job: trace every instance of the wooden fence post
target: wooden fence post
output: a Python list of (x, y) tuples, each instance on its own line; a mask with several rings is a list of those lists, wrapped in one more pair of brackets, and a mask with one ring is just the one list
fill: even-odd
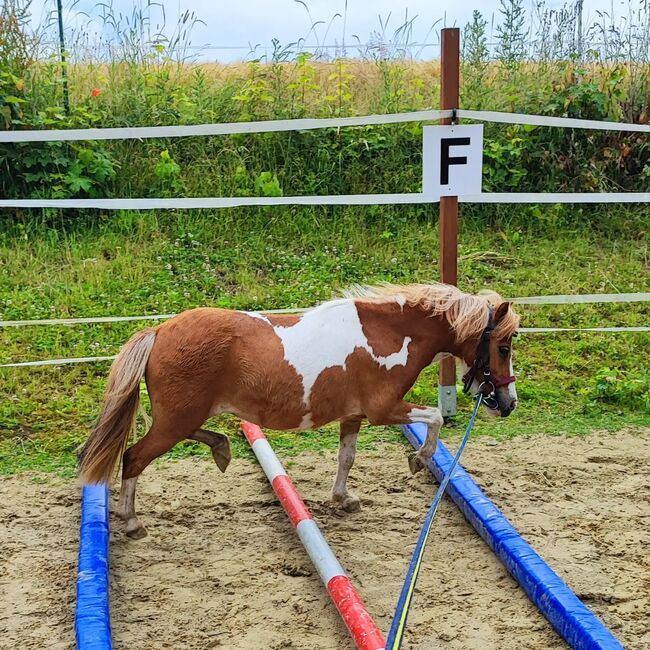
[[(458, 227), (458, 196), (445, 196), (440, 199), (440, 273), (442, 283), (457, 285)], [(446, 28), (441, 30), (441, 70), (440, 103), (441, 109), (457, 109), (459, 106), (460, 28)], [(438, 404), (442, 414), (446, 418), (456, 415), (456, 372), (454, 358), (442, 359), (440, 367), (438, 394)], [(452, 124), (452, 119), (443, 119), (441, 124)]]

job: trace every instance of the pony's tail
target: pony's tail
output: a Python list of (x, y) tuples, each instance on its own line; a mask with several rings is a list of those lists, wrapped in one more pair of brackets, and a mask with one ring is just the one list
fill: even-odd
[(90, 436), (79, 454), (80, 472), (83, 483), (110, 483), (117, 461), (126, 448), (129, 436), (134, 427), (139, 403), (139, 384), (144, 375), (148, 360), (155, 341), (156, 331), (152, 328), (148, 328), (135, 334), (121, 349), (111, 368), (101, 413)]

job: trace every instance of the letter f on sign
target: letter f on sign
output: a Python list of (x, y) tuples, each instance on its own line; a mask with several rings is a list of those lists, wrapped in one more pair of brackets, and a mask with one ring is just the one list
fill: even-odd
[(483, 124), (465, 125), (425, 126), (423, 130), (423, 194), (435, 202), (442, 196), (467, 196), (481, 193), (482, 164), (483, 160)]
[(440, 178), (440, 185), (449, 185), (449, 167), (452, 165), (467, 165), (467, 156), (450, 157), (450, 148), (456, 146), (470, 146), (470, 137), (456, 137), (454, 138), (441, 138), (441, 145)]

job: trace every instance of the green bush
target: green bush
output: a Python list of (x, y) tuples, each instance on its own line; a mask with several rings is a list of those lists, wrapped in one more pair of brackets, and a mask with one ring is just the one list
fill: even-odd
[[(27, 15), (20, 5), (9, 2), (3, 2), (0, 12), (0, 122), (4, 128), (19, 130), (81, 128), (101, 124), (103, 115), (92, 102), (97, 98), (92, 94), (83, 102), (79, 102), (68, 115), (56, 100), (61, 78), (53, 61), (37, 62), (29, 54), (30, 47), (34, 46), (28, 32)], [(107, 147), (94, 142), (48, 142), (36, 143), (0, 144), (0, 198), (45, 198), (104, 197), (112, 195), (118, 164)], [(49, 102), (40, 105), (45, 96)]]
[(598, 370), (593, 377), (592, 382), (587, 391), (587, 399), (593, 402), (616, 405), (629, 409), (636, 409), (646, 413), (650, 413), (650, 378), (647, 374), (638, 376), (629, 376), (620, 370), (603, 367)]

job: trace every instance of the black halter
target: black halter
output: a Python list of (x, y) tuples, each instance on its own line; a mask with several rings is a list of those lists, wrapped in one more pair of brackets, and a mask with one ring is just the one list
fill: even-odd
[(496, 396), (496, 388), (515, 382), (515, 376), (500, 377), (492, 374), (490, 368), (490, 343), (491, 335), (494, 329), (493, 309), (489, 306), (488, 311), (488, 322), (479, 340), (474, 361), (472, 365), (463, 377), (464, 387), (463, 392), (468, 393), (474, 380), (477, 379), (477, 374), (482, 373), (482, 381), (480, 382), (479, 389), (483, 396), (483, 401), (488, 408), (493, 409), (498, 409), (498, 402)]

